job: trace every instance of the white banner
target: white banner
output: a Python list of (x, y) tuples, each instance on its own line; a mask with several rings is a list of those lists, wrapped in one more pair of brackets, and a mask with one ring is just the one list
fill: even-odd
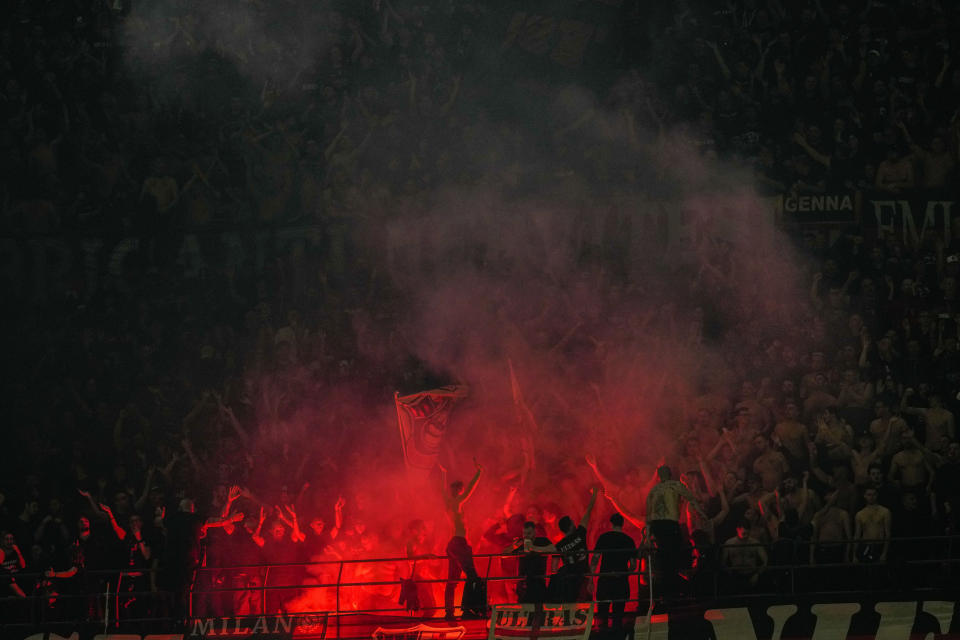
[(524, 604), (506, 604), (494, 605), (489, 627), (488, 640), (546, 639), (551, 640), (587, 640), (593, 623), (594, 607), (592, 603), (547, 604), (542, 605)]

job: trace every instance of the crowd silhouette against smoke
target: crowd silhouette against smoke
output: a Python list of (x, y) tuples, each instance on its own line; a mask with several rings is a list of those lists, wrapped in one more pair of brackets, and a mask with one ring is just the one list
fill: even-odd
[[(954, 60), (960, 8), (930, 0), (673, 2), (652, 8), (637, 0), (514, 3), (425, 0), (299, 1), (73, 0), (18, 3), (1, 32), (0, 281), (6, 303), (2, 398), (7, 434), (0, 477), (3, 618), (102, 618), (101, 599), (64, 596), (120, 591), (120, 616), (240, 613), (333, 609), (333, 590), (307, 587), (337, 580), (337, 565), (313, 564), (272, 570), (228, 566), (384, 557), (420, 560), (351, 566), (343, 582), (421, 580), (418, 603), (427, 615), (443, 615), (451, 501), (439, 475), (468, 484), (477, 464), (484, 469), (462, 512), (474, 554), (501, 553), (531, 520), (538, 545), (560, 544), (563, 515), (578, 523), (601, 486), (586, 533), (590, 548), (616, 512), (637, 544), (654, 544), (641, 531), (658, 466), (667, 465), (690, 493), (680, 508), (682, 590), (768, 591), (783, 585), (778, 565), (852, 563), (861, 570), (812, 574), (804, 587), (924, 586), (949, 577), (907, 562), (947, 558), (946, 543), (898, 543), (889, 539), (956, 533), (960, 466), (954, 411), (960, 390), (957, 223), (950, 216), (918, 237), (869, 223), (870, 210), (840, 226), (799, 225), (772, 210), (769, 195), (797, 198), (842, 192), (890, 200), (951, 201), (956, 196), (960, 70)], [(442, 387), (460, 384), (469, 390), (450, 414), (436, 469), (418, 476), (405, 463), (393, 397)], [(343, 609), (395, 608), (401, 585), (344, 589)], [(475, 559), (480, 575), (517, 575), (510, 561)], [(488, 583), (491, 601), (514, 601), (512, 582)], [(225, 596), (183, 596), (191, 588), (235, 588)], [(265, 583), (298, 587), (260, 593)]]

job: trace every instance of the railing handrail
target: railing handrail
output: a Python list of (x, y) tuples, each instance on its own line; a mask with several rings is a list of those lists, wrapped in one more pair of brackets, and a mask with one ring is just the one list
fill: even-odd
[[(336, 625), (335, 637), (341, 637), (341, 619), (345, 616), (363, 614), (408, 615), (406, 608), (353, 608), (375, 603), (350, 600), (350, 606), (344, 608), (341, 595), (344, 590), (368, 587), (396, 589), (412, 578), (417, 585), (433, 585), (452, 582), (464, 584), (466, 576), (451, 581), (442, 575), (438, 578), (393, 574), (390, 579), (358, 581), (345, 574), (345, 568), (365, 564), (405, 564), (428, 561), (447, 562), (447, 556), (428, 554), (414, 557), (361, 558), (198, 567), (198, 575), (207, 577), (197, 582), (190, 591), (190, 598), (200, 597), (209, 603), (219, 595), (232, 599), (230, 594), (246, 591), (259, 594), (261, 615), (267, 615), (267, 595), (294, 590), (303, 595), (313, 590), (335, 589), (335, 599), (326, 610), (288, 612), (297, 616), (325, 616), (326, 624)], [(849, 561), (825, 563), (800, 562), (805, 556), (797, 552), (819, 546), (855, 546), (861, 544), (890, 543), (891, 554), (885, 563), (859, 565), (869, 567), (882, 566), (891, 571), (916, 567), (940, 567), (942, 576), (955, 574), (960, 558), (952, 558), (958, 534), (892, 537), (888, 539), (834, 540), (820, 542), (790, 538), (769, 542), (737, 542), (736, 548), (754, 547), (771, 548), (781, 541), (793, 553), (789, 563), (775, 564), (769, 561), (763, 569), (775, 581), (789, 573), (789, 597), (805, 600), (813, 598), (859, 597), (863, 594), (935, 594), (952, 593), (949, 586), (934, 584), (921, 588), (893, 583), (877, 585), (869, 592), (859, 590), (863, 586), (850, 584), (848, 589), (826, 590), (819, 587), (796, 590), (796, 577), (815, 575), (819, 572), (856, 566)], [(637, 549), (588, 549), (588, 555), (594, 560), (605, 553), (628, 554), (646, 560), (646, 566), (638, 562), (633, 570), (605, 572), (590, 570), (593, 563), (587, 565), (584, 577), (590, 579), (605, 577), (637, 577), (640, 592), (646, 586), (650, 592), (650, 601), (643, 597), (597, 600), (595, 591), (590, 601), (635, 603), (638, 613), (653, 605), (653, 587), (656, 577), (657, 552), (647, 544)], [(726, 567), (715, 554), (715, 560), (700, 566), (694, 573), (713, 585), (698, 597), (710, 602), (760, 602), (786, 593), (751, 590), (747, 592), (726, 592), (720, 589), (720, 578), (725, 575), (736, 576), (739, 566)], [(27, 597), (0, 596), (0, 607), (16, 601), (33, 603), (34, 624), (55, 625), (65, 621), (48, 619), (43, 606), (35, 606), (51, 596), (41, 588), (48, 580), (55, 585), (58, 579), (47, 579), (44, 572), (19, 571), (8, 574), (20, 581), (41, 578)], [(337, 566), (336, 582), (268, 584), (271, 568)], [(91, 598), (105, 598), (100, 615), (107, 609), (116, 620), (103, 619), (100, 623), (117, 625), (158, 620), (172, 621), (170, 617), (148, 618), (119, 617), (117, 583), (100, 582), (114, 587), (103, 593), (56, 594), (56, 598), (68, 603)], [(510, 553), (476, 553), (475, 560), (489, 559), (486, 580), (492, 584), (515, 584), (531, 578), (545, 581), (551, 577), (552, 563), (546, 562), (546, 573), (539, 575), (489, 575), (490, 562), (495, 558), (520, 561), (528, 554), (517, 551)], [(139, 569), (124, 566), (118, 569), (85, 570), (86, 579), (120, 577), (134, 573), (144, 576), (164, 569), (154, 567)], [(233, 582), (217, 583), (213, 576), (262, 571), (256, 586), (236, 586)], [(907, 543), (928, 543), (940, 541), (945, 547), (928, 544), (928, 551), (946, 549), (945, 553), (921, 557), (908, 553), (895, 555), (897, 548), (904, 549)], [(145, 596), (145, 600), (156, 599), (162, 593), (151, 591), (124, 592), (122, 597)], [(419, 612), (436, 612), (445, 608), (438, 603), (417, 607)], [(18, 622), (0, 621), (0, 629), (24, 627)], [(718, 553), (729, 546), (719, 540), (708, 547)], [(541, 554), (545, 559), (562, 554), (552, 552)], [(775, 588), (769, 582), (760, 589)], [(83, 620), (75, 619), (71, 624), (82, 624)]]
[[(293, 562), (275, 563), (266, 562), (258, 563), (199, 566), (199, 570), (230, 570), (341, 565), (434, 561), (443, 562), (447, 561), (447, 555), (429, 554), (414, 556), (406, 556), (320, 560), (309, 560)], [(906, 536), (886, 538), (868, 538), (820, 541), (788, 538), (766, 542), (743, 543), (735, 545), (738, 549), (755, 547), (768, 548), (780, 542), (789, 542), (796, 546), (837, 546), (842, 545), (905, 542), (947, 541), (960, 539), (960, 532), (953, 534), (918, 536)], [(111, 568), (95, 569), (84, 569), (83, 573), (90, 576), (139, 573), (148, 574), (162, 571), (163, 567), (152, 567), (132, 569), (128, 566)], [(634, 553), (636, 558), (652, 554), (651, 548), (642, 548), (598, 549), (588, 549), (587, 553), (592, 556), (607, 553)], [(525, 557), (523, 553), (498, 553), (473, 553), (475, 559), (495, 558), (510, 559), (518, 559)], [(43, 571), (17, 571), (13, 575), (24, 577), (44, 577)], [(734, 546), (718, 541), (703, 547), (690, 547), (701, 549), (721, 549)], [(536, 553), (546, 558), (562, 556), (555, 552)], [(788, 565), (776, 565), (781, 568)]]
[[(398, 578), (387, 580), (348, 582), (311, 583), (305, 584), (301, 582), (264, 585), (257, 589), (272, 590), (337, 588), (383, 586), (400, 586), (409, 578)], [(816, 570), (851, 566), (852, 562), (815, 563), (798, 563), (767, 565), (766, 570), (777, 571)], [(940, 565), (960, 565), (960, 558), (906, 559), (898, 564), (907, 566)], [(644, 572), (638, 568), (632, 571), (586, 572), (582, 576), (586, 578), (644, 576)], [(552, 573), (541, 574), (502, 576), (489, 576), (484, 579), (489, 582), (515, 582), (531, 578), (551, 578)], [(212, 593), (248, 591), (248, 587), (215, 587), (211, 588), (195, 588), (194, 593)], [(418, 584), (427, 584), (455, 582), (459, 583), (469, 581), (465, 576), (453, 580), (442, 577), (440, 578), (412, 578)], [(717, 566), (709, 569), (710, 572), (727, 572), (731, 567)], [(58, 594), (58, 597), (85, 597), (85, 594)], [(0, 596), (0, 601), (22, 599), (15, 596)], [(36, 574), (16, 573), (16, 577), (29, 577)], [(387, 562), (388, 560), (373, 559), (369, 562)], [(153, 593), (143, 591), (131, 593)]]

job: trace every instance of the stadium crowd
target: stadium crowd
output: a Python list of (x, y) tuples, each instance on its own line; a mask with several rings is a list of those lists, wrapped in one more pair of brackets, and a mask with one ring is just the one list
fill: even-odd
[[(0, 216), (5, 300), (3, 411), (8, 430), (0, 481), (3, 616), (102, 617), (105, 599), (56, 597), (114, 592), (123, 615), (183, 615), (196, 566), (443, 553), (435, 523), (416, 521), (382, 531), (365, 527), (363, 496), (340, 497), (337, 474), (376, 461), (339, 458), (356, 403), (389, 397), (395, 387), (428, 388), (431, 375), (415, 361), (374, 359), (362, 327), (388, 324), (394, 312), (390, 281), (373, 267), (389, 219), (425, 212), (434, 190), (450, 184), (515, 190), (544, 168), (520, 166), (531, 148), (597, 190), (641, 191), (647, 178), (629, 144), (608, 149), (576, 134), (606, 112), (623, 119), (630, 131), (685, 131), (701, 154), (750, 169), (761, 193), (819, 194), (839, 189), (909, 196), (920, 188), (942, 200), (956, 196), (960, 106), (959, 6), (927, 0), (677, 2), (663, 30), (641, 51), (620, 51), (616, 78), (565, 121), (514, 122), (494, 116), (497, 90), (480, 26), (496, 22), (486, 3), (372, 0), (327, 4), (318, 18), (310, 2), (280, 2), (294, 23), (323, 30), (315, 38), (277, 24), (271, 3), (244, 2), (243, 19), (232, 19), (227, 3), (164, 2), (146, 11), (123, 0), (75, 0), (71, 2), (20, 2), (0, 31)], [(960, 399), (960, 253), (954, 233), (927, 233), (919, 244), (857, 226), (840, 230), (804, 229), (796, 243), (810, 262), (808, 300), (798, 300), (793, 324), (746, 352), (728, 354), (739, 383), (692, 400), (678, 445), (663, 458), (693, 494), (679, 522), (690, 544), (678, 568), (690, 589), (714, 590), (713, 569), (736, 591), (769, 591), (787, 579), (777, 565), (869, 564), (861, 573), (810, 573), (810, 587), (851, 575), (878, 585), (925, 585), (949, 575), (940, 565), (912, 566), (907, 561), (948, 559), (947, 542), (897, 542), (896, 538), (955, 535), (960, 511), (960, 453), (954, 415)], [(331, 435), (329, 455), (318, 460), (297, 449), (296, 399), (333, 393), (344, 384), (361, 390), (359, 402), (332, 402), (318, 429)], [(587, 457), (580, 479), (601, 481), (608, 501), (638, 525), (646, 514), (627, 505), (645, 479), (609, 479), (602, 458)], [(201, 586), (259, 587), (308, 581), (305, 568), (285, 568), (265, 577), (260, 569), (204, 572)], [(545, 538), (558, 539), (557, 520), (567, 509), (530, 494), (524, 515)], [(275, 590), (264, 601), (203, 604), (221, 611), (277, 610), (300, 593)], [(517, 535), (517, 518), (483, 522), (490, 553)], [(646, 39), (638, 2), (622, 2), (623, 41)], [(366, 602), (396, 602), (393, 587), (366, 595)], [(705, 281), (699, 286), (734, 288), (737, 282)]]

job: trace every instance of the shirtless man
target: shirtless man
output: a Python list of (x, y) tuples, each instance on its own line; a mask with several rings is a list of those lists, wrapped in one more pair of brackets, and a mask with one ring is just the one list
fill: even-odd
[(730, 509), (728, 501), (722, 487), (716, 487), (709, 472), (707, 465), (701, 457), (698, 462), (701, 472), (691, 472), (681, 477), (681, 481), (692, 493), (699, 504), (704, 505), (715, 496), (719, 496), (720, 506), (720, 511), (708, 519), (704, 519), (690, 503), (684, 501), (684, 522), (690, 535), (697, 531), (704, 531), (712, 542), (715, 528), (727, 518)]
[[(856, 513), (856, 505), (859, 500), (859, 491), (850, 478), (851, 474), (849, 467), (841, 464), (835, 465), (830, 474), (825, 473), (817, 464), (813, 464), (812, 473), (821, 483), (827, 486), (834, 495), (833, 501), (836, 506), (850, 514)], [(815, 457), (810, 457), (813, 462)], [(870, 479), (866, 478), (865, 483)]]
[(903, 492), (929, 492), (932, 485), (934, 470), (916, 441), (913, 431), (908, 429), (904, 432), (902, 437), (903, 445), (900, 451), (893, 456), (888, 474), (888, 480)]
[(901, 436), (907, 426), (903, 419), (892, 414), (886, 400), (878, 399), (874, 406), (877, 418), (871, 422), (869, 429), (876, 442), (883, 444), (880, 453), (881, 457), (885, 459), (892, 455), (899, 450), (901, 443)]
[(789, 399), (785, 405), (785, 419), (777, 424), (774, 428), (774, 442), (780, 446), (787, 455), (791, 468), (797, 473), (808, 467), (807, 443), (809, 439), (808, 427), (799, 421), (800, 411), (796, 402)]
[(942, 397), (938, 394), (931, 394), (929, 398), (930, 408), (911, 407), (907, 406), (908, 399), (916, 393), (911, 387), (905, 390), (901, 403), (901, 412), (905, 414), (919, 416), (924, 420), (925, 427), (925, 445), (927, 449), (937, 453), (943, 453), (942, 449), (944, 441), (944, 436), (948, 436), (946, 442), (953, 440), (956, 436), (954, 414), (943, 406)]
[(833, 462), (839, 462), (844, 461), (850, 457), (854, 434), (852, 428), (843, 420), (831, 411), (825, 411), (816, 419), (817, 428), (814, 441), (818, 446), (822, 446), (829, 460)]
[(820, 500), (816, 493), (807, 488), (808, 472), (804, 472), (802, 483), (798, 483), (796, 477), (791, 475), (784, 478), (779, 496), (781, 513), (788, 509), (792, 509), (797, 512), (800, 522), (804, 524), (810, 524), (820, 505)]
[(858, 511), (855, 517), (855, 523), (854, 540), (858, 542), (854, 558), (854, 563), (886, 563), (891, 534), (891, 511), (878, 503), (878, 491), (872, 487), (868, 487), (864, 492), (865, 507)]
[(835, 490), (829, 495), (823, 508), (815, 514), (812, 521), (813, 527), (812, 543), (810, 547), (810, 564), (836, 564), (850, 561), (851, 519), (849, 513), (836, 505), (838, 494)]
[(757, 586), (760, 576), (766, 568), (768, 560), (766, 551), (758, 540), (749, 535), (750, 523), (743, 519), (736, 525), (736, 535), (725, 542), (722, 551), (722, 566), (729, 571), (733, 580), (733, 588), (737, 591), (745, 591)]
[(662, 465), (657, 470), (659, 481), (648, 493), (646, 505), (646, 514), (649, 533), (655, 541), (657, 550), (656, 558), (663, 570), (663, 580), (667, 585), (669, 590), (675, 586), (682, 559), (682, 543), (679, 520), (681, 516), (680, 501), (682, 497), (705, 520), (707, 517), (697, 499), (687, 487), (680, 482), (672, 478), (672, 471), (668, 466)]
[(779, 486), (784, 476), (789, 470), (789, 465), (785, 455), (771, 448), (767, 437), (758, 435), (753, 438), (754, 447), (758, 454), (752, 465), (753, 471), (760, 477), (763, 490), (768, 493), (775, 491)]
[(844, 370), (838, 398), (838, 406), (846, 408), (869, 408), (869, 404), (873, 397), (873, 385), (868, 382), (861, 381), (859, 371), (852, 368)]
[(851, 451), (851, 459), (854, 476), (854, 483), (858, 485), (865, 485), (870, 482), (869, 473), (869, 468), (879, 460), (881, 455), (881, 447), (877, 445), (872, 435), (868, 434), (863, 434), (858, 439), (858, 448)]
[(823, 373), (817, 373), (814, 377), (813, 382), (809, 389), (809, 394), (803, 402), (803, 411), (804, 415), (809, 416), (825, 409), (835, 408), (837, 405), (837, 398), (829, 392), (827, 376)]
[(800, 382), (800, 397), (805, 398), (809, 396), (811, 389), (819, 388), (816, 378), (818, 374), (822, 374), (826, 368), (826, 358), (824, 352), (812, 352), (810, 360), (810, 371), (803, 375)]
[(446, 470), (441, 466), (442, 487), (445, 512), (453, 527), (453, 535), (446, 548), (448, 560), (448, 573), (444, 596), (446, 619), (454, 619), (454, 598), (457, 584), (463, 572), (469, 581), (476, 579), (477, 573), (474, 566), (472, 550), (466, 538), (466, 530), (463, 513), (463, 505), (473, 494), (483, 470), (482, 466), (474, 460), (476, 471), (466, 488), (460, 480), (447, 484)]

